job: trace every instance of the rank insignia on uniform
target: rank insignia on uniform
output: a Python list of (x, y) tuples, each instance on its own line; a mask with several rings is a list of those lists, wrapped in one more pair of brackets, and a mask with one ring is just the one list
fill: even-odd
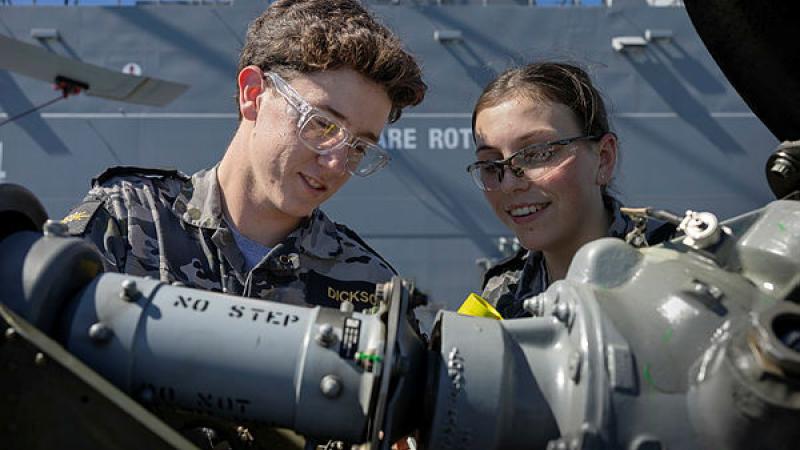
[(74, 208), (69, 214), (62, 219), (62, 222), (66, 224), (68, 229), (68, 234), (76, 236), (84, 233), (92, 218), (100, 208), (104, 202), (98, 201), (87, 201)]
[(65, 223), (69, 223), (75, 221), (87, 219), (91, 217), (88, 211), (77, 211), (70, 214), (63, 218), (61, 221)]

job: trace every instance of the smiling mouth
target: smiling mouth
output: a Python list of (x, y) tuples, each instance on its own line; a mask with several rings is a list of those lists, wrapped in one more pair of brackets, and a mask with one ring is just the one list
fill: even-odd
[(509, 215), (515, 218), (527, 217), (528, 216), (542, 210), (546, 208), (550, 205), (550, 202), (545, 202), (543, 203), (535, 203), (519, 206), (515, 206), (506, 210)]
[(322, 191), (326, 190), (326, 186), (314, 178), (311, 177), (304, 174), (300, 173), (300, 175), (302, 178), (312, 189)]

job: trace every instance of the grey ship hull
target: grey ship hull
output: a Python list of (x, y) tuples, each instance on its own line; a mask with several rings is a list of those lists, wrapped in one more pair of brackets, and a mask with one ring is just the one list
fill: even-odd
[[(396, 4), (377, 2), (371, 6), (421, 59), (430, 91), (425, 103), (386, 130), (382, 139), (395, 158), (389, 168), (372, 178), (352, 181), (323, 208), (336, 220), (350, 225), (436, 302), (454, 309), (471, 290), (478, 290), (481, 269), (475, 260), (498, 257), (497, 238), (511, 234), (493, 215), (463, 169), (474, 158), (469, 132), (471, 107), (482, 87), (497, 72), (516, 62), (546, 57), (585, 62), (612, 106), (612, 121), (622, 141), (622, 159), (617, 184), (625, 204), (712, 211), (726, 218), (763, 205), (772, 198), (763, 176), (763, 166), (776, 141), (725, 80), (698, 38), (683, 8), (652, 8), (639, 1), (615, 2), (613, 7), (532, 7), (498, 2), (437, 5), (403, 1)], [(0, 129), (0, 177), (27, 186), (42, 199), (51, 216), (60, 217), (83, 196), (93, 175), (112, 165), (171, 166), (188, 173), (218, 162), (237, 124), (234, 98), (236, 59), (247, 23), (264, 8), (264, 2), (240, 1), (228, 6), (159, 5), (130, 7), (0, 7), (0, 33), (50, 48), (54, 52), (113, 69), (136, 62), (147, 75), (190, 84), (189, 91), (165, 108), (141, 107), (82, 96), (74, 98)], [(0, 70), (0, 119), (50, 99), (56, 94), (40, 82)], [(610, 44), (615, 36), (644, 36), (646, 30), (668, 30), (671, 37), (617, 53)], [(60, 40), (38, 41), (30, 37), (32, 28), (57, 28)], [(458, 30), (463, 38), (447, 42), (434, 40), (435, 30)]]

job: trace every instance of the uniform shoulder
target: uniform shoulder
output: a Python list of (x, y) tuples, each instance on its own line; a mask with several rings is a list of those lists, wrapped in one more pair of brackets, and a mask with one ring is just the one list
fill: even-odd
[(165, 181), (170, 180), (185, 182), (191, 178), (176, 169), (164, 168), (150, 168), (131, 166), (116, 166), (107, 169), (97, 176), (92, 179), (92, 187), (105, 186), (113, 184), (116, 179), (132, 181), (135, 180), (153, 180), (151, 181), (161, 180)]
[(343, 224), (339, 223), (334, 223), (337, 231), (343, 238), (341, 242), (344, 249), (345, 263), (353, 259), (376, 258), (379, 264), (394, 273), (397, 273), (390, 263), (364, 241), (355, 231)]
[(485, 287), (492, 278), (499, 276), (510, 271), (520, 270), (524, 266), (528, 250), (524, 248), (520, 247), (517, 252), (499, 260), (484, 273), (482, 287)]
[[(73, 208), (64, 219), (69, 225), (71, 234), (80, 234), (84, 233), (94, 217), (104, 211), (113, 218), (119, 220), (126, 219), (130, 210), (135, 206), (155, 207), (152, 201), (145, 200), (147, 196), (152, 194), (152, 200), (159, 204), (170, 205), (186, 181), (191, 179), (176, 169), (164, 169), (127, 166), (116, 166), (108, 169), (92, 179), (91, 188), (80, 204)], [(144, 190), (149, 191), (143, 195)]]

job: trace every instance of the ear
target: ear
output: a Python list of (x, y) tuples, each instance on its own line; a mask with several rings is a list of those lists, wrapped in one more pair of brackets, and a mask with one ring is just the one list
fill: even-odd
[(614, 133), (610, 132), (604, 135), (599, 142), (598, 149), (598, 168), (596, 176), (596, 185), (604, 186), (609, 184), (613, 176), (617, 158), (617, 138)]
[(258, 113), (259, 104), (258, 100), (264, 89), (264, 85), (262, 81), (262, 72), (259, 67), (253, 65), (243, 68), (238, 75), (239, 107), (242, 118), (245, 120), (255, 121)]

